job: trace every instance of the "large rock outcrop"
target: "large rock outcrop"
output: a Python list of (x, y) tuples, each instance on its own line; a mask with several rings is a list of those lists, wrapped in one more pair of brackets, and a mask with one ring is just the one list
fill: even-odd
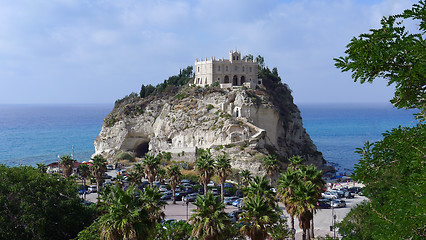
[(117, 103), (114, 109), (106, 118), (101, 131), (95, 142), (96, 154), (101, 154), (110, 160), (120, 151), (129, 152), (137, 157), (141, 157), (149, 151), (153, 153), (170, 152), (175, 160), (195, 161), (195, 153), (198, 148), (211, 148), (213, 155), (224, 151), (231, 157), (233, 168), (248, 169), (255, 173), (264, 173), (261, 160), (268, 153), (278, 154), (281, 168), (286, 168), (288, 158), (297, 155), (303, 156), (307, 163), (315, 165), (326, 171), (325, 162), (321, 153), (317, 151), (316, 147), (303, 127), (302, 118), (287, 86), (281, 84), (280, 89), (276, 89), (272, 92), (261, 88), (256, 90), (242, 88), (224, 89), (211, 87), (205, 88), (186, 86), (177, 92), (144, 98), (132, 97)]

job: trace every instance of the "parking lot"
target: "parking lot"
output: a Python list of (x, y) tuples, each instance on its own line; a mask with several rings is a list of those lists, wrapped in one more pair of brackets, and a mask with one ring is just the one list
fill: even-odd
[[(350, 209), (368, 198), (362, 197), (364, 196), (355, 195), (355, 197), (351, 199), (344, 199), (346, 202), (346, 207), (341, 208), (327, 209), (318, 209), (314, 216), (314, 220), (315, 236), (324, 236), (329, 235), (333, 237), (334, 231), (330, 231), (330, 226), (332, 225), (333, 213), (336, 217), (336, 222), (340, 221), (346, 216)], [(166, 200), (167, 204), (164, 210), (167, 219), (185, 220), (189, 219), (195, 207), (191, 201), (188, 205), (187, 203), (182, 201), (176, 201), (176, 204), (173, 204), (172, 200)], [(295, 218), (296, 239), (301, 239), (302, 230), (299, 228), (299, 224), (297, 218)], [(98, 195), (97, 193), (91, 193), (86, 195), (86, 200), (91, 202), (95, 202)], [(291, 220), (290, 222), (290, 217), (287, 213), (282, 203), (279, 203), (280, 208), (283, 210), (283, 216), (289, 220), (287, 222), (290, 228)], [(234, 206), (230, 205), (226, 205), (225, 211), (228, 213), (238, 210), (238, 208)], [(115, 178), (117, 172), (114, 170), (112, 170), (107, 173)], [(337, 237), (337, 230), (336, 235)]]

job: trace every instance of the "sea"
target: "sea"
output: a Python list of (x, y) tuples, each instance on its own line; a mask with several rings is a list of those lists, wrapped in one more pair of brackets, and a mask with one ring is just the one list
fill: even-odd
[[(103, 119), (113, 109), (113, 104), (82, 104), (78, 105), (0, 105), (0, 163), (9, 166), (29, 165), (34, 166), (38, 163), (48, 164), (57, 161), (59, 156), (74, 154), (74, 158), (80, 162), (89, 160), (94, 151), (94, 141), (101, 130)], [(414, 110), (407, 110), (395, 109), (389, 104), (299, 104), (304, 127), (319, 150), (323, 155), (326, 161), (335, 166), (339, 173), (350, 173), (359, 159), (358, 155), (354, 153), (355, 149), (363, 146), (366, 141), (374, 142), (382, 139), (382, 133), (398, 126), (413, 126), (417, 123), (413, 116)]]

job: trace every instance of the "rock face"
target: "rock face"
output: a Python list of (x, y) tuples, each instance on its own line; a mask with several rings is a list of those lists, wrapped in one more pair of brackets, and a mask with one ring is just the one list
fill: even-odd
[(264, 174), (261, 160), (269, 153), (273, 153), (279, 156), (280, 166), (284, 169), (288, 163), (287, 159), (295, 155), (301, 155), (309, 164), (313, 164), (326, 171), (325, 162), (321, 153), (317, 151), (316, 147), (303, 127), (300, 111), (293, 103), (290, 90), (283, 85), (277, 96), (271, 96), (265, 89), (255, 90), (242, 88), (224, 89), (211, 87), (205, 88), (186, 86), (177, 93), (143, 99), (137, 98), (132, 98), (117, 104), (114, 109), (106, 118), (101, 131), (95, 142), (96, 154), (101, 154), (110, 160), (120, 151), (129, 152), (136, 157), (142, 157), (145, 153), (171, 152), (174, 160), (194, 161), (197, 148), (210, 148), (214, 155), (225, 151), (231, 159), (233, 168), (242, 169), (248, 169), (254, 173)]

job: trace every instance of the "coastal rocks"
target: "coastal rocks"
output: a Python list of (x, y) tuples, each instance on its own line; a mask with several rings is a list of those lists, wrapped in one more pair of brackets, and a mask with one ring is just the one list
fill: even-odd
[[(288, 163), (287, 159), (295, 155), (302, 155), (309, 164), (313, 164), (326, 171), (325, 161), (304, 129), (298, 108), (293, 103), (290, 91), (283, 87), (280, 95), (273, 96), (264, 90), (256, 90), (241, 88), (236, 88), (229, 90), (211, 87), (207, 88), (192, 87), (186, 86), (177, 93), (143, 99), (138, 98), (131, 99), (116, 105), (114, 109), (106, 118), (101, 131), (95, 142), (95, 154), (101, 154), (111, 161), (118, 151), (130, 152), (136, 157), (142, 157), (148, 152), (156, 153), (165, 152), (170, 152), (175, 160), (194, 161), (197, 149), (202, 148), (211, 148), (214, 155), (224, 152), (231, 158), (233, 168), (242, 169), (247, 169), (257, 174), (263, 174), (265, 170), (262, 166), (261, 161), (266, 154), (275, 154), (279, 156), (280, 168), (286, 168)], [(273, 102), (278, 102), (286, 106), (280, 106)]]

